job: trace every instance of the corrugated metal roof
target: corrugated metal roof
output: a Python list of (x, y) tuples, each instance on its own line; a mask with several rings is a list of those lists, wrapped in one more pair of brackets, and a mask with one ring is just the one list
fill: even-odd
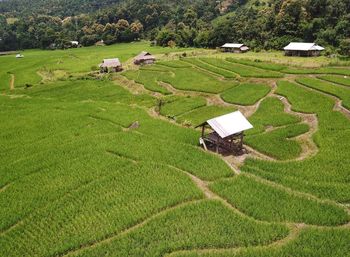
[(111, 59), (104, 59), (102, 63), (101, 62), (100, 67), (116, 67), (121, 66), (121, 64), (118, 58), (113, 58)]
[(240, 111), (236, 111), (231, 113), (214, 118), (207, 121), (207, 122), (211, 127), (211, 128), (219, 134), (221, 138), (224, 138), (231, 135), (247, 130), (253, 128), (252, 124), (248, 121)]
[(284, 46), (284, 50), (291, 51), (291, 50), (302, 51), (309, 51), (316, 50), (320, 51), (324, 50), (324, 48), (314, 43), (306, 43), (294, 42), (290, 42), (285, 48)]
[(226, 43), (220, 47), (229, 48), (242, 48), (240, 47), (244, 46), (244, 44), (234, 43)]

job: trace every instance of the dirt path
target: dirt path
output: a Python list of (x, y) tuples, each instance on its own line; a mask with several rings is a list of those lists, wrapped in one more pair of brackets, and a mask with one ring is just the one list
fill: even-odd
[[(273, 96), (277, 88), (277, 85), (275, 81), (271, 81), (269, 85), (271, 86), (271, 90), (270, 91), (265, 97), (261, 98), (258, 102), (253, 105), (249, 106), (240, 106), (239, 110), (243, 113), (242, 114), (246, 116), (246, 117), (250, 117), (251, 116), (256, 112), (260, 105), (262, 101), (263, 101), (267, 98)], [(261, 83), (261, 82), (259, 79), (260, 82), (254, 82), (257, 83)]]
[(300, 155), (295, 159), (293, 160), (303, 160), (305, 159), (316, 155), (319, 149), (315, 143), (312, 138), (318, 129), (318, 122), (317, 115), (315, 114), (310, 114), (298, 112), (293, 111), (291, 105), (286, 98), (282, 96), (276, 95), (281, 101), (284, 105), (285, 106), (284, 111), (287, 113), (300, 117), (303, 123), (307, 124), (309, 127), (309, 131), (305, 133), (294, 138), (301, 146), (302, 147), (302, 151)]
[(13, 74), (11, 74), (10, 85), (10, 89), (11, 91), (15, 89), (15, 75)]
[(334, 111), (338, 111), (345, 115), (349, 120), (350, 118), (350, 110), (349, 110), (342, 105), (342, 100), (335, 96), (318, 90), (308, 87), (294, 81), (294, 83), (297, 83), (299, 87), (300, 86), (307, 90), (314, 92), (316, 92), (325, 96), (332, 98), (335, 102), (333, 109)]
[(163, 95), (157, 92), (151, 91), (145, 88), (144, 85), (136, 83), (136, 82), (132, 80), (128, 80), (127, 78), (123, 76), (118, 74), (118, 75), (113, 76), (113, 82), (124, 88), (130, 92), (131, 93), (135, 95), (143, 94), (147, 94), (152, 96), (159, 97), (163, 96)]

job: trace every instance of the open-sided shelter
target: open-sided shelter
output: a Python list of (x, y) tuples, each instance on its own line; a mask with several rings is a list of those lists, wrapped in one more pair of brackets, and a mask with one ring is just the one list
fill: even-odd
[(220, 47), (223, 52), (227, 52), (240, 53), (247, 52), (249, 49), (249, 47), (243, 44), (235, 43), (226, 43)]
[(285, 48), (284, 46), (285, 55), (288, 56), (302, 56), (306, 57), (315, 56), (319, 56), (321, 51), (325, 50), (324, 49), (323, 47), (318, 45), (314, 43), (306, 43), (294, 42), (290, 42)]
[[(217, 152), (222, 151), (235, 155), (239, 155), (244, 153), (243, 144), (244, 131), (253, 128), (252, 124), (248, 121), (240, 111), (236, 111), (231, 113), (210, 119), (198, 126), (202, 126), (202, 134), (200, 140), (200, 144), (206, 149), (213, 149)], [(209, 133), (206, 133), (207, 129), (211, 129)]]
[(149, 53), (149, 52), (144, 51), (142, 52), (134, 58), (134, 64), (138, 65), (147, 64), (153, 64), (155, 61), (156, 60), (154, 56)]
[(106, 72), (117, 72), (122, 70), (122, 65), (119, 60), (118, 58), (113, 58), (111, 59), (104, 59), (102, 63), (100, 65), (99, 63), (100, 71), (101, 73)]

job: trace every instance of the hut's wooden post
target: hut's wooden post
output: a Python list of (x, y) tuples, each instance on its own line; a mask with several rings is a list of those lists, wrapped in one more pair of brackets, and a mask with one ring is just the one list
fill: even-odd
[(240, 138), (239, 150), (242, 150), (243, 148), (243, 139), (244, 133), (242, 132), (241, 131)]
[(205, 124), (203, 124), (202, 127), (202, 139), (204, 136), (205, 128)]
[(216, 153), (220, 152), (219, 151), (219, 137), (218, 135), (216, 142)]

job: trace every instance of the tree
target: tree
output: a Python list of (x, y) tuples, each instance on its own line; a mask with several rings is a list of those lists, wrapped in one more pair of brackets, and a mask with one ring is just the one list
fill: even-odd
[(350, 56), (350, 38), (345, 39), (341, 40), (340, 45), (340, 52), (341, 54), (346, 56)]

